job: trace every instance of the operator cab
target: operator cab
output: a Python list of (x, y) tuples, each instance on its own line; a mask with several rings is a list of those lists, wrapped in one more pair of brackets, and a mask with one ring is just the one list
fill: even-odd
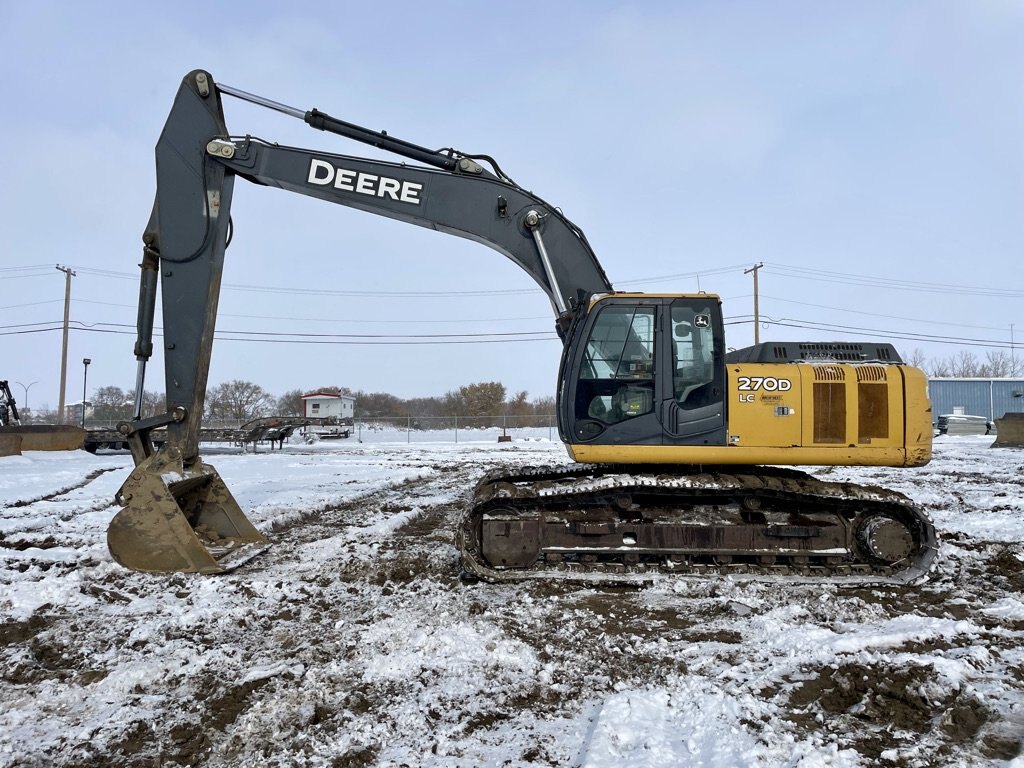
[(706, 294), (683, 296), (620, 295), (603, 296), (592, 303), (586, 316), (577, 322), (564, 352), (559, 389), (561, 395), (560, 429), (566, 442), (605, 445), (726, 445), (725, 384), (725, 343), (719, 297)]

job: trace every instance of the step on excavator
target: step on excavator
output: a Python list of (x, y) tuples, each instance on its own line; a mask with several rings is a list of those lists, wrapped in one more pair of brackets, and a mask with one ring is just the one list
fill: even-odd
[[(198, 69), (184, 77), (156, 148), (157, 190), (152, 215), (144, 233), (138, 321), (135, 419), (120, 425), (137, 465), (115, 497), (122, 508), (108, 527), (108, 544), (115, 561), (139, 571), (216, 573), (232, 569), (267, 546), (267, 539), (249, 521), (214, 468), (200, 459), (198, 442), (236, 177), (477, 241), (501, 253), (527, 272), (550, 299), (563, 349), (557, 380), (558, 431), (574, 464), (483, 476), (456, 534), (465, 574), (491, 581), (533, 578), (636, 579), (660, 573), (906, 583), (925, 580), (937, 552), (936, 532), (926, 515), (899, 492), (816, 479), (796, 465), (921, 467), (931, 456), (931, 412), (924, 373), (903, 363), (892, 345), (872, 342), (778, 342), (727, 352), (721, 303), (717, 295), (615, 292), (582, 231), (558, 209), (514, 182), (491, 157), (448, 148), (434, 150), (312, 110), (301, 110), (214, 81), (210, 73)], [(227, 96), (281, 112), (313, 127), (398, 155), (399, 163), (286, 146), (228, 132), (221, 99)], [(167, 414), (140, 419), (146, 361), (150, 358), (158, 276), (162, 293)], [(155, 450), (149, 432), (166, 426), (166, 442)]]

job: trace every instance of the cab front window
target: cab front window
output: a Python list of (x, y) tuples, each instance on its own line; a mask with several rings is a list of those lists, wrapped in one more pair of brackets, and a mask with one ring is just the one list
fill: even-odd
[(655, 321), (655, 308), (611, 305), (601, 310), (592, 328), (586, 347), (576, 399), (576, 418), (588, 418), (611, 424), (651, 412), (654, 401)]

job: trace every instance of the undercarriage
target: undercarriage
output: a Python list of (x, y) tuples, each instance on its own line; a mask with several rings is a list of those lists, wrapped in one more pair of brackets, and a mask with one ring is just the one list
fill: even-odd
[(557, 469), (528, 469), (517, 473), (495, 472), (484, 477), (475, 490), (472, 506), (459, 528), (459, 542), (465, 574), (489, 581), (508, 581), (559, 576), (604, 581), (632, 581), (660, 573), (697, 576), (717, 574), (746, 578), (800, 578), (843, 582), (913, 584), (925, 580), (937, 554), (937, 537), (931, 521), (904, 495), (879, 488), (822, 481), (797, 470), (772, 467), (728, 467), (575, 465)]

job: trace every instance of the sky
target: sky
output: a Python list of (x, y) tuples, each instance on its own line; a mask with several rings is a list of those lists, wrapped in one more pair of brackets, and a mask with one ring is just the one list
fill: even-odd
[[(89, 357), (87, 392), (101, 386), (135, 387), (134, 333), (141, 240), (155, 190), (153, 149), (182, 76), (205, 67), (217, 81), (301, 109), (314, 108), (418, 144), (492, 155), (513, 179), (557, 207), (582, 228), (617, 290), (718, 293), (724, 301), (728, 347), (754, 343), (752, 266), (758, 264), (760, 340), (890, 340), (905, 357), (918, 349), (930, 360), (1001, 351), (1024, 356), (1024, 273), (1021, 269), (1024, 181), (1024, 9), (1019, 2), (591, 2), (249, 3), (241, 8), (194, 3), (0, 3), (0, 93), (6, 118), (0, 122), (0, 372), (22, 406), (56, 408), (59, 386), (65, 266), (73, 269), (66, 401), (81, 401), (85, 357)], [(560, 350), (549, 300), (530, 278), (502, 255), (476, 243), (243, 181), (236, 184), (210, 385), (242, 378), (274, 394), (334, 385), (407, 397), (441, 395), (467, 383), (492, 380), (536, 397), (553, 396)], [(311, 129), (299, 120), (226, 97), (226, 120), (231, 133), (325, 151), (385, 158), (375, 149)], [(148, 366), (146, 389), (164, 390), (159, 353)]]

